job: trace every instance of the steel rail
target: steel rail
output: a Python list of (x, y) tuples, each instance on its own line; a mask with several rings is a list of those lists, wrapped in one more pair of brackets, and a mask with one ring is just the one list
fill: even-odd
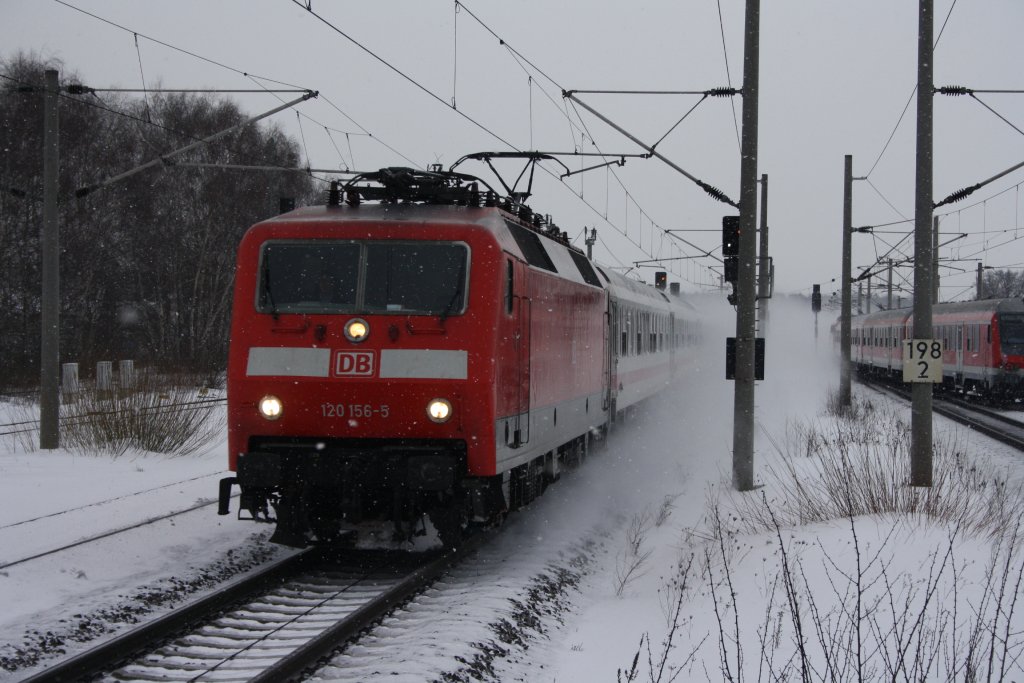
[[(1024, 422), (997, 413), (987, 408), (973, 404), (961, 399), (934, 394), (932, 411), (992, 439), (1024, 452)], [(869, 379), (861, 376), (857, 379), (864, 385), (880, 391), (885, 391), (909, 402), (910, 392), (892, 384), (875, 379)]]
[(399, 583), (352, 613), (264, 671), (261, 675), (251, 679), (249, 683), (276, 683), (301, 680), (303, 672), (312, 667), (378, 620), (425, 588), (449, 569), (483, 545), (492, 535), (488, 532), (480, 532), (469, 538), (458, 547), (416, 570)]
[(266, 566), (219, 591), (116, 637), (92, 649), (70, 658), (40, 673), (24, 679), (23, 683), (59, 683), (89, 679), (110, 668), (113, 663), (125, 660), (151, 643), (162, 641), (185, 628), (227, 608), (270, 586), (278, 584), (303, 569), (315, 559), (315, 552), (306, 550)]
[[(58, 683), (94, 678), (126, 666), (125, 676), (131, 678), (130, 668), (148, 653), (167, 646), (168, 642), (189, 633), (195, 633), (236, 609), (244, 610), (279, 588), (287, 588), (288, 582), (328, 562), (329, 547), (297, 553), (196, 602), (152, 621), (24, 680), (28, 683)], [(300, 680), (304, 673), (317, 666), (326, 658), (399, 606), (409, 600), (492, 537), (492, 531), (482, 531), (469, 537), (455, 550), (430, 555), (429, 561), (418, 566), (381, 592), (375, 594), (350, 612), (246, 680), (264, 683)], [(222, 659), (214, 658), (206, 671), (230, 676), (230, 670), (220, 670), (220, 666), (234, 658), (234, 653)], [(203, 674), (193, 664), (188, 670), (192, 680)], [(161, 664), (158, 656), (156, 665), (174, 669), (174, 663)], [(330, 610), (329, 599), (322, 606)], [(303, 617), (315, 615), (314, 610)]]

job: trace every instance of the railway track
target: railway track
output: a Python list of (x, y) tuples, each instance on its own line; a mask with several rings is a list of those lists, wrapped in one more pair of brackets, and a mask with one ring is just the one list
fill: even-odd
[(476, 534), (455, 551), (418, 554), (389, 551), (343, 551), (340, 556), (328, 551), (312, 550), (289, 557), (239, 581), (218, 592), (26, 679), (30, 683), (47, 683), (98, 678), (121, 681), (284, 681), (293, 679), (426, 586), (485, 542), (489, 533)]
[[(941, 415), (995, 440), (1024, 452), (1024, 423), (985, 407), (962, 399), (946, 395), (935, 394), (933, 398), (933, 412)], [(861, 376), (860, 381), (867, 386), (884, 391), (908, 401), (910, 400), (910, 392), (894, 385), (868, 380)]]

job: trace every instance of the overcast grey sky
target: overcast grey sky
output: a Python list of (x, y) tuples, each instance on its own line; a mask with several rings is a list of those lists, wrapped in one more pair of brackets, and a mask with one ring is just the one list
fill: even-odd
[[(311, 166), (371, 170), (384, 166), (453, 162), (467, 153), (484, 150), (530, 149), (635, 153), (639, 148), (605, 124), (562, 100), (560, 89), (697, 90), (742, 83), (743, 1), (707, 0), (610, 2), (583, 0), (464, 1), (458, 13), (453, 0), (311, 1), (315, 12), (407, 76), (401, 76), (291, 0), (185, 0), (143, 2), (124, 0), (0, 0), (0, 45), (5, 58), (20, 50), (60, 59), (93, 87), (193, 87), (250, 88), (257, 84), (241, 72), (317, 90), (324, 96), (274, 118), (304, 144)], [(854, 225), (880, 224), (913, 219), (915, 103), (885, 147), (916, 83), (917, 1), (762, 0), (759, 174), (769, 174), (769, 225), (779, 291), (804, 292), (820, 282), (827, 296), (840, 269), (843, 156), (854, 155), (854, 175), (869, 177), (854, 186)], [(636, 260), (698, 253), (665, 235), (665, 229), (719, 229), (721, 216), (730, 211), (659, 160), (630, 159), (622, 169), (591, 171), (562, 181), (540, 174), (530, 204), (576, 238), (585, 225), (599, 229), (596, 259), (611, 266), (629, 266)], [(1024, 89), (1024, 2), (1010, 0), (936, 0), (936, 36), (949, 16), (935, 55), (935, 84), (988, 89)], [(935, 97), (935, 199), (1024, 162), (1024, 110), (1024, 94), (984, 94), (979, 98), (1010, 122), (1006, 123), (970, 97)], [(941, 211), (943, 242), (961, 233), (971, 233), (941, 250), (942, 258), (959, 259), (943, 269), (942, 299), (962, 298), (970, 293), (978, 260), (995, 267), (1024, 265), (1024, 218), (1020, 197), (1024, 169)], [(741, 100), (706, 99), (658, 147), (659, 153), (736, 200), (739, 196), (739, 148), (736, 123)], [(647, 143), (656, 142), (701, 98), (694, 96), (589, 95), (579, 97)], [(854, 267), (869, 265), (903, 234), (855, 235)], [(688, 290), (709, 286), (711, 259), (666, 262)], [(237, 96), (254, 115), (279, 104), (273, 95)], [(717, 232), (692, 232), (680, 236), (710, 251), (721, 243)], [(69, 4), (125, 27), (125, 31), (74, 9)], [(171, 49), (152, 38), (204, 57), (207, 61)], [(911, 221), (885, 230), (909, 231)], [(485, 174), (467, 163), (459, 170)], [(648, 281), (654, 269), (639, 270)]]

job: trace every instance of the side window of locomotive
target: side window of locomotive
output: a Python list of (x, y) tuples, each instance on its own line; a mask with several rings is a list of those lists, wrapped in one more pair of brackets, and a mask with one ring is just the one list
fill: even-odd
[(262, 251), (257, 307), (260, 312), (336, 312), (353, 310), (356, 303), (360, 254), (360, 245), (351, 243), (305, 243), (267, 242)]
[(448, 315), (461, 313), (464, 309), (468, 268), (468, 249), (458, 244), (425, 242), (409, 243), (374, 242), (367, 245), (364, 305), (367, 312), (415, 313)]
[(512, 314), (513, 310), (514, 286), (514, 268), (512, 260), (506, 260), (506, 272), (505, 295), (505, 305), (507, 314)]

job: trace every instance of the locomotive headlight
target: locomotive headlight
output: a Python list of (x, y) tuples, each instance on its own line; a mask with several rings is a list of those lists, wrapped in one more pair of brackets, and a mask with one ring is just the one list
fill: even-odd
[(276, 396), (268, 395), (262, 398), (258, 404), (258, 410), (263, 417), (268, 420), (276, 420), (281, 417), (283, 410), (283, 404)]
[(346, 323), (344, 329), (344, 333), (347, 339), (352, 342), (357, 343), (364, 341), (367, 337), (369, 333), (369, 326), (366, 321), (358, 318), (354, 318)]
[(452, 408), (451, 404), (448, 400), (441, 398), (435, 398), (428, 403), (427, 410), (428, 417), (435, 423), (443, 423), (448, 421), (452, 414)]

